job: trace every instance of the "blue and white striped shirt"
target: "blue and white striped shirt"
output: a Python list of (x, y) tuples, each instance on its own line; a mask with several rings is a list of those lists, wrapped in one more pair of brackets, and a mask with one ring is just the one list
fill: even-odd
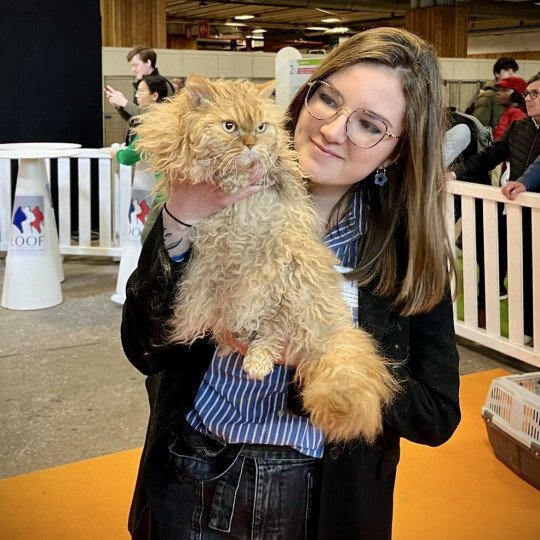
[[(187, 422), (196, 429), (208, 435), (230, 443), (245, 443), (290, 446), (309, 456), (322, 458), (324, 446), (324, 439), (322, 431), (311, 424), (309, 418), (292, 414), (287, 409), (287, 394), (291, 371), (283, 365), (276, 365), (271, 373), (262, 380), (249, 379), (242, 367), (243, 357), (238, 352), (220, 356), (216, 350), (199, 389), (193, 405), (186, 415)], [(360, 236), (360, 222), (355, 199), (348, 213), (342, 218), (337, 226), (325, 236), (324, 240), (344, 267), (353, 267), (355, 262), (357, 241)]]

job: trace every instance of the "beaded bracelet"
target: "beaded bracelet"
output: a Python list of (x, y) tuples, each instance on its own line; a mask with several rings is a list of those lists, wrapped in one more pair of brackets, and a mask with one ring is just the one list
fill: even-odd
[(163, 207), (165, 211), (173, 220), (182, 225), (186, 227), (190, 228), (193, 226), (182, 221), (173, 215), (168, 209), (165, 202)]

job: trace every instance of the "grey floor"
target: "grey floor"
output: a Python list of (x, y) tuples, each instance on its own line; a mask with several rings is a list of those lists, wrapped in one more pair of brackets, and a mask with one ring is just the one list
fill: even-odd
[[(124, 358), (119, 339), (121, 308), (109, 299), (116, 289), (118, 264), (108, 259), (70, 256), (64, 259), (65, 280), (62, 287), (64, 301), (56, 307), (33, 311), (12, 311), (0, 307), (0, 359), (1, 365), (0, 408), (0, 439), (2, 443), (0, 478), (142, 446), (148, 411), (143, 377)], [(461, 372), (468, 373), (499, 367), (515, 372), (533, 371), (533, 367), (469, 342), (460, 341)], [(3, 284), (5, 259), (0, 258), (0, 280)]]

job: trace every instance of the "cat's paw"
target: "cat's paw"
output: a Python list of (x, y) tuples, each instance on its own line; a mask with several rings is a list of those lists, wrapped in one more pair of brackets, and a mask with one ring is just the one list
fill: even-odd
[(260, 350), (255, 350), (250, 352), (244, 357), (243, 368), (250, 378), (254, 379), (261, 380), (272, 372), (274, 365), (273, 358), (267, 354)]

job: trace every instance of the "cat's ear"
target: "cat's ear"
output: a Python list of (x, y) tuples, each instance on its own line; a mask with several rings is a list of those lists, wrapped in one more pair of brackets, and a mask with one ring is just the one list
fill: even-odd
[(271, 96), (274, 91), (276, 86), (276, 80), (272, 80), (266, 83), (260, 84), (258, 86), (260, 96), (265, 99)]
[(215, 94), (210, 81), (196, 74), (191, 74), (187, 79), (185, 85), (185, 90), (192, 102), (197, 106), (201, 105), (203, 101), (211, 101), (215, 99)]

